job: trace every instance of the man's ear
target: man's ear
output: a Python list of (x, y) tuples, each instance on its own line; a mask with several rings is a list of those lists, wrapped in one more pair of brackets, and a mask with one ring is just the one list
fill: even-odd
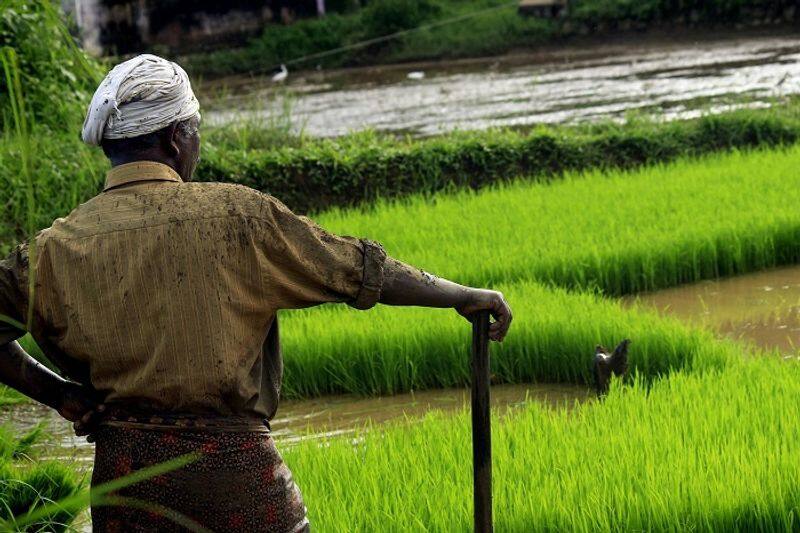
[(177, 126), (177, 122), (174, 122), (165, 128), (165, 132), (162, 138), (162, 147), (171, 157), (178, 158), (181, 152), (177, 137), (179, 134), (179, 130)]

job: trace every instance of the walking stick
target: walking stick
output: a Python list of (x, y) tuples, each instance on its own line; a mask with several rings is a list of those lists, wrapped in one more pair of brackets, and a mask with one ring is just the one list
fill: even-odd
[(474, 503), (474, 524), (476, 533), (489, 533), (493, 532), (492, 519), (491, 458), (490, 393), (490, 369), (488, 332), (489, 326), (489, 311), (480, 311), (473, 316), (472, 359), (472, 380), (471, 397), (473, 453)]

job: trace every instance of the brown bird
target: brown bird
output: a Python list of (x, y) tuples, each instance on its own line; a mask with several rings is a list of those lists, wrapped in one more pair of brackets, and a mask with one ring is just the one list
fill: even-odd
[(604, 396), (608, 391), (612, 374), (622, 378), (627, 373), (628, 367), (628, 347), (631, 341), (629, 339), (625, 339), (617, 346), (612, 354), (609, 354), (607, 349), (600, 345), (597, 345), (594, 358), (593, 367), (593, 372), (595, 380), (595, 387), (598, 396)]

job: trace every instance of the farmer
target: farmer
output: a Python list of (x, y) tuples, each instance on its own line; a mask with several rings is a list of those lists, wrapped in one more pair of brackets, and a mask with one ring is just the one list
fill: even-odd
[[(277, 311), (339, 301), (362, 311), (379, 304), (454, 308), (461, 316), (488, 309), (494, 317), (489, 336), (497, 342), (505, 338), (512, 314), (501, 293), (457, 285), (387, 257), (379, 243), (334, 235), (293, 212), (274, 197), (240, 185), (190, 182), (200, 154), (198, 103), (185, 72), (178, 65), (152, 55), (142, 55), (116, 66), (104, 79), (90, 103), (82, 134), (84, 142), (101, 146), (111, 163), (102, 192), (36, 235), (35, 246), (19, 245), (0, 265), (0, 313), (8, 318), (0, 324), (0, 381), (55, 410), (96, 442), (93, 487), (176, 457), (195, 458), (185, 466), (118, 490), (114, 502), (93, 499), (92, 516), (95, 531), (147, 531), (181, 529), (177, 521), (216, 531), (308, 531), (309, 525), (302, 497), (269, 434), (269, 421), (276, 414), (282, 377)], [(59, 374), (34, 361), (16, 342), (26, 325)]]

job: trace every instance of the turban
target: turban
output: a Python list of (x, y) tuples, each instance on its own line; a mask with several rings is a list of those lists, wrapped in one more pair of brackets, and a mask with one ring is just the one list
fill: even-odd
[(198, 113), (199, 104), (193, 92), (186, 72), (177, 64), (151, 54), (143, 54), (115, 66), (108, 74), (95, 92), (88, 109), (82, 132), (83, 141), (92, 145), (99, 145), (103, 139), (117, 139), (134, 137), (157, 131), (176, 121), (186, 120)]

